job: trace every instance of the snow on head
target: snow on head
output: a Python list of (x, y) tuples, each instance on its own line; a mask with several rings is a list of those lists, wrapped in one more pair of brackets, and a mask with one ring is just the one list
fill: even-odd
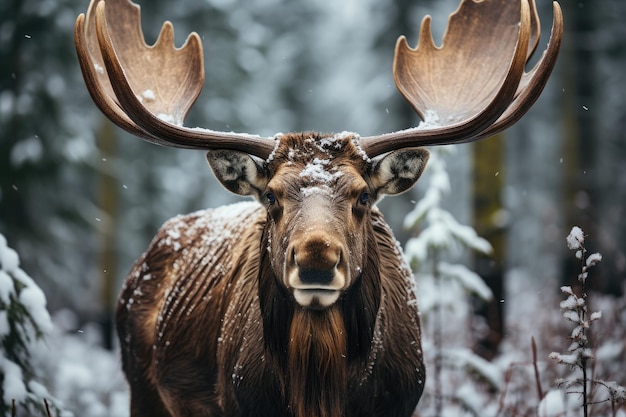
[(327, 169), (331, 161), (327, 159), (314, 158), (313, 161), (308, 163), (300, 174), (300, 176), (304, 177), (308, 177), (317, 182), (324, 184), (330, 184), (338, 178), (342, 176), (342, 172), (337, 170), (336, 168)]
[(267, 165), (268, 164), (274, 160), (276, 153), (277, 150), (280, 145), (280, 140), (283, 134), (282, 133), (278, 133), (274, 135), (274, 137), (275, 145), (273, 150), (270, 154), (266, 160)]
[(314, 194), (318, 194), (331, 195), (332, 193), (330, 187), (324, 186), (321, 187), (317, 186), (313, 186), (311, 187), (305, 187), (300, 190), (303, 197), (308, 197)]
[(332, 196), (333, 194), (331, 183), (342, 175), (341, 171), (330, 172), (321, 170), (318, 165), (312, 164), (308, 164), (300, 175), (303, 177), (307, 177), (314, 181), (313, 185), (302, 187), (300, 191), (301, 196), (305, 198), (315, 194), (322, 194), (328, 196)]
[(346, 141), (353, 140), (354, 134), (347, 132), (343, 132), (333, 136), (324, 137), (317, 140), (310, 138), (304, 141), (310, 143), (322, 153), (321, 155), (306, 149), (289, 149), (288, 156), (290, 161), (303, 158), (313, 158), (305, 166), (299, 174), (302, 177), (311, 181), (310, 187), (303, 188), (302, 192), (305, 197), (312, 194), (322, 192), (328, 194), (330, 191), (330, 185), (343, 175), (342, 171), (332, 164), (335, 152), (342, 150), (346, 145)]
[(334, 136), (343, 139), (341, 140), (349, 139), (357, 150), (360, 155), (365, 162), (370, 163), (371, 161), (361, 146), (361, 138), (359, 134), (352, 132), (344, 131)]

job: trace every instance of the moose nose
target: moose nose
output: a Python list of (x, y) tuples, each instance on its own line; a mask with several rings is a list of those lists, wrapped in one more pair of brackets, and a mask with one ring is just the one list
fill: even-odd
[(303, 239), (296, 239), (289, 250), (288, 261), (286, 265), (286, 272), (287, 285), (292, 288), (295, 301), (302, 307), (316, 309), (329, 307), (338, 300), (349, 279), (347, 272), (347, 260), (344, 255), (344, 246), (329, 233), (308, 231)]
[(292, 259), (295, 266), (298, 272), (298, 278), (301, 283), (305, 285), (313, 285), (317, 284), (322, 286), (331, 285), (337, 274), (337, 270), (342, 258), (342, 251), (341, 246), (333, 242), (330, 237), (321, 233), (309, 235), (306, 240), (299, 242), (293, 246)]
[(306, 269), (300, 268), (298, 273), (300, 281), (304, 284), (313, 284), (330, 285), (335, 275), (333, 270), (324, 270)]

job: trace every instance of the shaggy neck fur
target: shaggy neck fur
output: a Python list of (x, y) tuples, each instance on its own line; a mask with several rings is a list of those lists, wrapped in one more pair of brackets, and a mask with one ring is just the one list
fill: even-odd
[(347, 357), (346, 350), (347, 340), (343, 319), (339, 306), (335, 305), (327, 309), (320, 311), (314, 311), (297, 308), (294, 313), (289, 334), (288, 353), (288, 378), (286, 382), (290, 408), (295, 416), (302, 417), (308, 416), (315, 417), (338, 417), (344, 414), (346, 396), (347, 392)]

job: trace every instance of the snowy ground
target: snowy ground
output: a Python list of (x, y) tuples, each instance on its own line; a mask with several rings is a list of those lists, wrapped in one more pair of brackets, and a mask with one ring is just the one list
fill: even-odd
[(102, 332), (98, 325), (90, 324), (79, 327), (76, 316), (71, 311), (63, 310), (53, 315), (54, 330), (38, 348), (34, 358), (34, 366), (43, 377), (41, 381), (66, 411), (62, 416), (91, 417), (124, 417), (129, 415), (129, 391), (121, 369), (121, 363), (118, 352), (112, 352), (102, 347), (101, 338)]

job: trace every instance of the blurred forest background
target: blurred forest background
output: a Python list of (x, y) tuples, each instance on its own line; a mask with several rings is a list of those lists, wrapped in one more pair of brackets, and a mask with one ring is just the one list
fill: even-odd
[[(72, 41), (75, 16), (87, 10), (88, 0), (3, 0), (0, 4), (0, 232), (20, 255), (21, 266), (45, 290), (50, 311), (68, 309), (76, 312), (79, 322), (100, 322), (107, 328), (123, 278), (163, 222), (175, 215), (240, 200), (223, 190), (214, 179), (201, 152), (169, 149), (147, 144), (113, 126), (93, 105), (82, 80)], [(572, 225), (580, 225), (589, 237), (588, 251), (600, 251), (604, 258), (590, 286), (603, 293), (620, 296), (626, 274), (626, 29), (626, 3), (622, 0), (562, 0), (566, 31), (558, 64), (540, 100), (517, 125), (495, 138), (462, 146), (446, 158), (453, 191), (446, 201), (447, 208), (491, 243), (495, 253), (468, 259), (494, 292), (493, 306), (487, 308), (491, 326), (504, 333), (501, 314), (524, 299), (516, 299), (514, 289), (523, 286), (537, 292), (558, 292), (558, 286), (576, 276), (579, 267), (563, 243)], [(355, 131), (364, 136), (416, 126), (420, 121), (392, 84), (391, 65), (396, 37), (404, 33), (415, 46), (422, 16), (432, 14), (435, 39), (440, 40), (449, 14), (457, 8), (458, 0), (257, 0), (245, 2), (236, 0), (141, 1), (143, 27), (148, 43), (153, 43), (164, 20), (173, 21), (178, 46), (192, 30), (198, 32), (204, 44), (206, 80), (203, 92), (186, 121), (185, 125), (270, 135), (279, 132), (309, 130), (329, 132)], [(401, 223), (425, 189), (420, 185), (407, 194), (384, 200), (380, 205), (402, 244), (415, 232), (404, 230)], [(537, 0), (542, 26), (541, 51), (547, 43), (552, 17), (551, 0)], [(485, 340), (484, 357), (494, 354), (500, 340)]]

